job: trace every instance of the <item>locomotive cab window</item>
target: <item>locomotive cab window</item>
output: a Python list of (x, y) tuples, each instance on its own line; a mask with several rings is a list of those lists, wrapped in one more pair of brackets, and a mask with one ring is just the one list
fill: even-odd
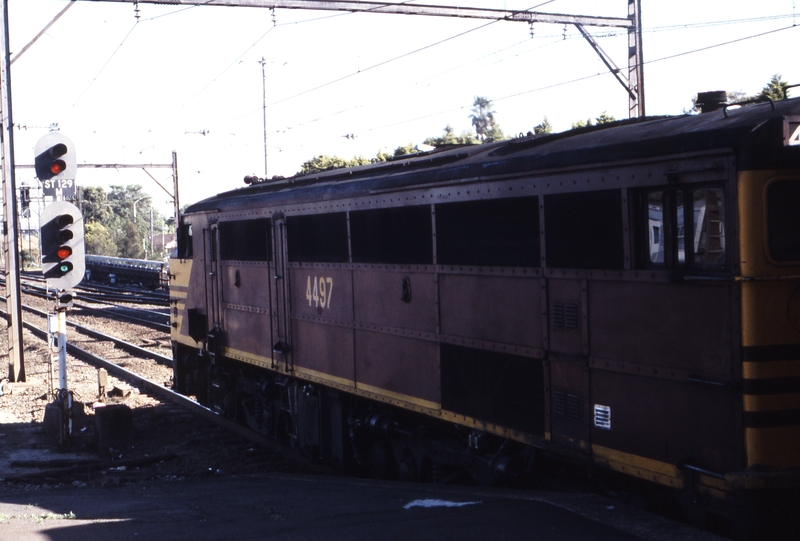
[(769, 254), (774, 261), (780, 263), (795, 262), (800, 261), (800, 215), (797, 210), (800, 206), (800, 179), (782, 180), (771, 181), (766, 187), (767, 219), (767, 233)]
[(723, 189), (714, 187), (654, 190), (644, 193), (639, 220), (639, 228), (641, 232), (643, 252), (641, 259), (645, 267), (683, 268), (717, 270), (724, 268), (727, 262), (725, 230), (726, 218)]

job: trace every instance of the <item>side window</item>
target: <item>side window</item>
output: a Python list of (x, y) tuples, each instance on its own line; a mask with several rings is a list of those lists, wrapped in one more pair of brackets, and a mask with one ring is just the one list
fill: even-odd
[(726, 254), (724, 189), (711, 187), (650, 190), (644, 193), (642, 210), (638, 220), (645, 253), (640, 258), (645, 267), (720, 269), (726, 265)]
[(288, 257), (289, 262), (318, 262), (347, 263), (349, 258), (348, 249), (346, 213), (335, 213), (295, 216), (286, 217)]
[(468, 265), (534, 267), (540, 267), (539, 203), (537, 197), (523, 197), (518, 198), (460, 202), (435, 205), (436, 226), (437, 262), (443, 265)]
[(660, 191), (650, 192), (646, 196), (647, 236), (647, 261), (651, 264), (662, 264), (666, 261), (664, 253), (665, 247), (664, 238), (665, 228), (664, 213), (665, 209), (664, 200), (664, 192)]
[(266, 219), (258, 219), (257, 220), (219, 222), (220, 250), (220, 259), (224, 261), (236, 260), (243, 261), (269, 261), (271, 257), (270, 220)]
[(547, 267), (554, 268), (599, 269), (624, 269), (624, 245), (621, 190), (604, 190), (602, 191), (569, 193), (549, 195), (544, 196), (545, 246)]
[(178, 229), (177, 236), (177, 257), (181, 259), (193, 259), (193, 247), (192, 243), (193, 239), (192, 234), (192, 224), (181, 224)]
[(691, 190), (691, 199), (693, 207), (693, 238), (692, 249), (694, 266), (705, 268), (718, 268), (724, 266), (726, 261), (725, 230), (725, 212), (723, 190), (719, 188), (708, 188)]
[(350, 212), (350, 223), (353, 263), (416, 264), (432, 264), (433, 252), (431, 206), (423, 206), (401, 207), (355, 211)]

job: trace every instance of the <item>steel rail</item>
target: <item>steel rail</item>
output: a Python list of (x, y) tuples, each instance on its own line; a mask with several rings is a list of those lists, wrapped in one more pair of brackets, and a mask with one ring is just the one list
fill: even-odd
[[(74, 306), (82, 311), (96, 314), (107, 317), (110, 315), (114, 318), (122, 319), (155, 330), (164, 332), (165, 334), (169, 334), (171, 330), (171, 326), (167, 323), (162, 323), (122, 313), (116, 310), (96, 308), (74, 302)], [(158, 314), (160, 315), (168, 319), (168, 315), (164, 314)]]
[[(94, 354), (87, 351), (67, 341), (67, 352), (75, 358), (93, 365), (99, 368), (104, 368), (109, 373), (126, 381), (138, 389), (167, 402), (174, 403), (188, 410), (209, 420), (216, 425), (240, 436), (254, 443), (282, 454), (291, 454), (291, 459), (302, 466), (317, 473), (334, 474), (342, 475), (340, 471), (315, 464), (295, 450), (222, 416), (210, 409), (189, 398)], [(23, 326), (39, 338), (46, 341), (48, 336), (47, 331), (39, 328), (28, 322), (23, 322)], [(7, 317), (6, 311), (0, 309), (0, 317)]]
[(124, 295), (117, 295), (106, 293), (98, 293), (76, 292), (75, 298), (89, 302), (111, 304), (121, 303), (150, 305), (169, 306), (169, 299), (166, 297), (157, 296), (159, 297), (138, 295), (134, 296)]
[[(112, 314), (115, 318), (121, 319), (169, 334), (172, 329), (169, 324), (122, 313), (118, 310), (114, 310), (113, 307), (152, 314), (158, 317), (162, 317), (168, 320), (170, 315), (151, 310), (138, 309), (120, 306), (116, 304), (92, 299), (85, 299), (95, 304), (105, 304), (113, 308), (109, 309), (105, 309), (97, 308), (74, 302), (74, 306), (84, 311), (107, 317)], [(52, 299), (52, 297), (42, 288), (35, 286), (26, 285), (21, 291), (26, 294), (45, 299)], [(82, 298), (79, 293), (75, 298)], [(160, 302), (151, 304), (162, 304)]]
[[(148, 358), (154, 360), (160, 364), (171, 367), (173, 363), (172, 357), (168, 357), (154, 352), (131, 343), (95, 330), (71, 321), (67, 321), (67, 324), (82, 334), (91, 338), (102, 341), (109, 341), (113, 343), (115, 347), (133, 354), (139, 357)], [(48, 313), (32, 307), (27, 306), (23, 306), (24, 310), (42, 317), (47, 318)]]
[[(162, 296), (143, 296), (132, 293), (129, 295), (123, 294), (97, 293), (75, 292), (74, 298), (79, 299), (96, 304), (103, 304), (116, 306), (120, 303), (132, 304), (155, 305), (169, 307), (169, 298)], [(47, 299), (53, 299), (47, 289), (39, 286), (27, 284), (22, 289), (23, 293)]]

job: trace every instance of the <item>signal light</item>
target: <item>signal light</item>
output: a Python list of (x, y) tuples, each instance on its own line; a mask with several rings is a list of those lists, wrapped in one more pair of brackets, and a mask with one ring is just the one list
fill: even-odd
[(63, 180), (74, 180), (76, 175), (77, 163), (73, 144), (68, 138), (56, 132), (52, 132), (39, 139), (35, 147), (35, 167), (37, 176), (42, 182), (52, 179)]
[(67, 308), (73, 306), (74, 294), (71, 290), (63, 290), (58, 292), (57, 299), (57, 308)]
[(82, 215), (76, 206), (66, 201), (58, 201), (46, 206), (41, 215), (42, 270), (50, 288), (67, 289), (75, 286), (82, 280), (85, 272), (85, 257), (84, 236)]

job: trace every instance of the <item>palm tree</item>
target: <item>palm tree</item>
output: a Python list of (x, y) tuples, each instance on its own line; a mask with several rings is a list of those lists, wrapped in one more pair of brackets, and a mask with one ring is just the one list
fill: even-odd
[(488, 98), (480, 96), (475, 96), (472, 110), (474, 114), (470, 115), (471, 120), (477, 134), (478, 139), (483, 143), (490, 132), (490, 127), (494, 125), (494, 112), (491, 108), (492, 104)]
[(476, 130), (477, 137), (481, 143), (488, 143), (505, 139), (503, 132), (495, 121), (494, 116), (494, 112), (491, 108), (492, 104), (488, 98), (480, 96), (476, 96), (474, 101), (472, 110), (474, 114), (470, 116), (472, 123)]

